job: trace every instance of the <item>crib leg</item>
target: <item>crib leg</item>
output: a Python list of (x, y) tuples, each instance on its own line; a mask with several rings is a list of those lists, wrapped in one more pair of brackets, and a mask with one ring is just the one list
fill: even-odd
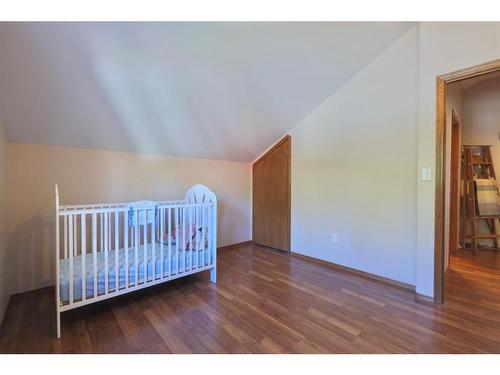
[(59, 309), (57, 309), (56, 318), (56, 322), (57, 338), (59, 339), (61, 336), (61, 330), (60, 317), (60, 313)]
[(216, 267), (215, 267), (210, 270), (210, 280), (212, 283), (216, 283), (217, 282)]

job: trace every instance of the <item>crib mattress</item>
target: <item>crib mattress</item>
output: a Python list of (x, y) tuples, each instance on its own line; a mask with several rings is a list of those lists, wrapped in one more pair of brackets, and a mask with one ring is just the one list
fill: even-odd
[[(194, 268), (207, 266), (209, 261), (208, 248), (191, 251), (187, 250), (177, 254), (172, 248), (170, 259), (168, 255), (168, 249), (164, 245), (164, 256), (162, 260), (159, 241), (155, 246), (154, 258), (152, 244), (142, 245), (138, 248), (138, 284), (144, 283), (144, 252), (146, 248), (146, 276), (148, 281), (161, 278), (161, 264), (163, 260), (164, 276), (168, 275), (170, 268), (172, 275)], [(85, 258), (85, 292), (86, 298), (94, 298), (94, 282), (93, 253), (73, 257), (73, 301), (82, 300), (82, 258)], [(69, 258), (60, 260), (60, 297), (63, 303), (69, 302), (69, 287), (70, 283), (69, 268)], [(105, 294), (105, 257), (104, 252), (97, 252), (97, 295)], [(128, 252), (128, 287), (136, 286), (135, 253), (136, 247), (129, 247)], [(118, 249), (118, 281), (119, 289), (125, 288), (126, 271), (125, 264), (125, 249)], [(115, 291), (115, 250), (109, 250), (108, 255), (108, 291)], [(153, 257), (155, 266), (153, 269)]]

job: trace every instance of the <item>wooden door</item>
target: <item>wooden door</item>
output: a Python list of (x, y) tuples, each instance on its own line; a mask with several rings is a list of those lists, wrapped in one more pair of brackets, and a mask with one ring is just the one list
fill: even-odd
[(458, 119), (454, 111), (452, 111), (451, 147), (450, 170), (450, 203), (449, 226), (449, 253), (448, 255), (457, 253), (458, 241), (458, 202), (459, 180), (460, 150), (459, 127)]
[(290, 136), (286, 136), (277, 144), (257, 161), (253, 165), (252, 177), (253, 181), (253, 240), (255, 243), (289, 252), (290, 248), (290, 201), (291, 197), (290, 180), (291, 158), (291, 140)]

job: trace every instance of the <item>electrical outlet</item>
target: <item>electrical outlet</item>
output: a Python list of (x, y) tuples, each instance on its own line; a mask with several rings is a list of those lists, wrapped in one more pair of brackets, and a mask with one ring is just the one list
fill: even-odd
[(331, 241), (332, 243), (336, 243), (338, 242), (338, 238), (337, 233), (331, 233)]

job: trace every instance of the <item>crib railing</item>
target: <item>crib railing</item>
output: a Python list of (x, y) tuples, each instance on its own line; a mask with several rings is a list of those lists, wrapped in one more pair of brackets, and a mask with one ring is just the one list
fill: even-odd
[(211, 281), (215, 282), (216, 272), (216, 199), (206, 194), (200, 196), (186, 194), (186, 201), (155, 202), (137, 207), (127, 203), (88, 205), (71, 205), (59, 206), (58, 190), (56, 185), (56, 271), (57, 275), (56, 296), (58, 338), (60, 334), (60, 312), (64, 311), (201, 271), (211, 269)]

